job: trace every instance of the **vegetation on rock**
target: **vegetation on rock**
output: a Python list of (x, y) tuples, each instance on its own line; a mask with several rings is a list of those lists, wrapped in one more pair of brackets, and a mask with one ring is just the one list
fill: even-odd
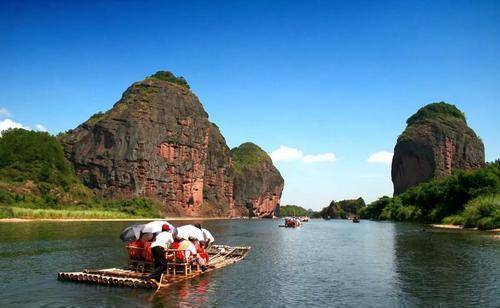
[(98, 112), (94, 114), (84, 123), (91, 125), (92, 125), (96, 123), (104, 117), (105, 113), (103, 112)]
[(172, 73), (168, 71), (159, 71), (149, 77), (177, 84), (184, 87), (188, 89), (190, 89), (190, 87), (188, 83), (185, 78), (181, 76), (177, 77)]
[(466, 124), (466, 119), (464, 113), (462, 112), (454, 105), (449, 104), (445, 102), (435, 102), (427, 105), (421, 108), (413, 115), (407, 119), (407, 125), (411, 125), (424, 120), (430, 120), (448, 118), (455, 118), (461, 120)]
[(241, 171), (245, 168), (258, 167), (262, 162), (266, 160), (270, 160), (268, 154), (255, 144), (250, 142), (247, 142), (242, 144), (238, 147), (231, 149), (231, 155), (233, 162), (234, 169), (237, 171)]

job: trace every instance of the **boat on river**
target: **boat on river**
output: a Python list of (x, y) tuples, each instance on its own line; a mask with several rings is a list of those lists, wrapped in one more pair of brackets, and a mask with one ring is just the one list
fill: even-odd
[(293, 217), (287, 217), (285, 218), (284, 219), (284, 225), (280, 225), (280, 227), (295, 228), (300, 227), (302, 224), (301, 220), (297, 218)]
[[(250, 246), (238, 246), (212, 245), (206, 251), (209, 257), (207, 270), (203, 272), (197, 267), (187, 263), (170, 262), (167, 271), (162, 277), (160, 283), (148, 278), (150, 273), (153, 268), (153, 263), (151, 259), (147, 259), (139, 258), (131, 252), (131, 248), (136, 251), (136, 247), (127, 246), (129, 253), (128, 265), (123, 268), (91, 269), (85, 269), (81, 271), (73, 272), (58, 272), (58, 279), (65, 281), (71, 281), (90, 284), (97, 284), (136, 288), (153, 288), (158, 289), (162, 287), (166, 287), (172, 284), (194, 278), (211, 271), (236, 263), (245, 259), (251, 248)], [(172, 250), (173, 254), (179, 250)]]

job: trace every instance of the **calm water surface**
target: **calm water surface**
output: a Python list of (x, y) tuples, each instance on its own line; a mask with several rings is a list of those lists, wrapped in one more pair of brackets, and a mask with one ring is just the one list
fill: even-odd
[[(500, 307), (500, 241), (487, 233), (432, 230), (423, 231), (420, 225), (363, 221), (359, 224), (342, 221), (313, 220), (299, 229), (278, 228), (280, 221), (275, 220), (204, 221), (202, 224), (214, 234), (217, 242), (232, 245), (251, 245), (252, 249), (246, 260), (184, 283), (179, 283), (157, 293), (145, 290), (90, 285), (57, 281), (57, 271), (76, 271), (85, 268), (100, 268), (120, 266), (126, 263), (126, 253), (117, 235), (131, 222), (57, 222), (0, 223), (0, 307), (41, 306), (157, 306), (278, 307), (332, 306), (355, 307), (412, 307), (419, 306), (458, 307)], [(174, 222), (179, 226), (188, 222)]]

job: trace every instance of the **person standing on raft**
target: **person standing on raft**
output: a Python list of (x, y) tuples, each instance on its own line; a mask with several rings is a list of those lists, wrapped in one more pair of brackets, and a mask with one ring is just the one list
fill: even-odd
[(150, 274), (149, 278), (154, 279), (159, 282), (163, 273), (167, 269), (166, 250), (173, 242), (173, 237), (170, 232), (170, 228), (166, 223), (162, 227), (162, 232), (156, 235), (155, 239), (151, 245), (152, 252), (154, 263), (154, 271)]

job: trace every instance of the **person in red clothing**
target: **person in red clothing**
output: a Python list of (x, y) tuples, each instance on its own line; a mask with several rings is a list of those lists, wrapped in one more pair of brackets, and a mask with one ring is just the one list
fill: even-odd
[(128, 248), (128, 252), (130, 259), (136, 260), (140, 260), (144, 259), (143, 256), (143, 251), (145, 243), (146, 242), (140, 239), (139, 239), (129, 243)]
[(202, 245), (198, 245), (197, 250), (199, 256), (205, 260), (205, 264), (208, 264), (209, 260), (209, 256), (208, 255), (204, 249), (204, 248), (200, 246)]
[[(172, 261), (176, 259), (182, 261), (185, 259), (183, 254), (181, 253), (183, 252), (176, 252), (173, 254), (168, 255), (169, 260), (173, 260)], [(180, 244), (182, 240), (182, 239), (176, 236), (174, 239), (174, 242), (170, 245), (169, 249), (173, 249), (176, 250), (180, 249)]]
[(191, 238), (191, 242), (193, 243), (196, 248), (198, 255), (202, 260), (203, 258), (203, 265), (209, 264), (208, 263), (209, 258), (208, 255), (204, 249), (202, 244), (195, 238)]
[(195, 238), (190, 237), (190, 240), (189, 240), (195, 248), (197, 253), (196, 257), (196, 261), (199, 263), (202, 269), (202, 271), (205, 271), (207, 267), (206, 266), (208, 262), (208, 255), (203, 248), (198, 240)]

